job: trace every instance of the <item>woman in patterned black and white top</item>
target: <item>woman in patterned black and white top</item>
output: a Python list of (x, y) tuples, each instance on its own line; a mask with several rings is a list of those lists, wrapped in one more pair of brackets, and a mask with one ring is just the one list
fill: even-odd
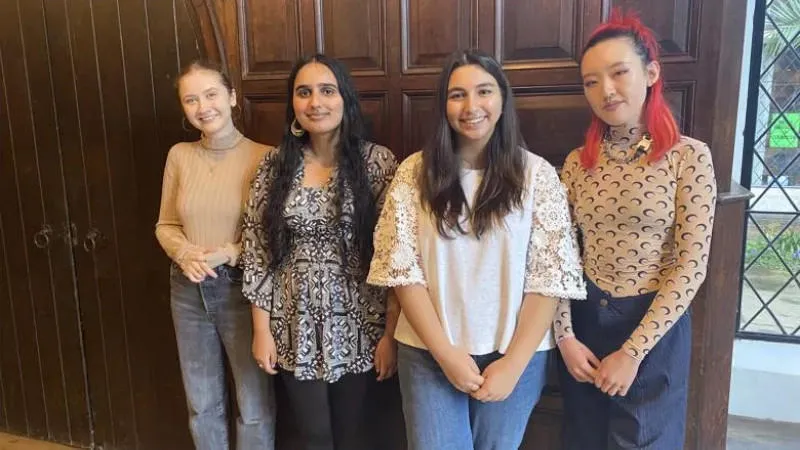
[(489, 56), (476, 51), (455, 52), (441, 73), (436, 100), (437, 130), (427, 147), (403, 161), (391, 186), (376, 231), (375, 251), (368, 282), (394, 288), (403, 308), (395, 336), (399, 343), (398, 366), (409, 445), (412, 450), (515, 449), (520, 445), (531, 412), (543, 389), (549, 350), (555, 346), (550, 336), (550, 325), (558, 298), (584, 298), (585, 294), (576, 242), (571, 230), (566, 194), (552, 165), (525, 149), (519, 133), (511, 88), (499, 64)]
[(356, 92), (344, 66), (332, 58), (318, 55), (299, 61), (289, 77), (286, 133), (278, 151), (267, 155), (256, 174), (244, 220), (243, 234), (244, 294), (253, 304), (254, 339), (253, 353), (260, 366), (268, 372), (281, 375), (306, 449), (368, 450), (382, 446), (370, 442), (370, 388), (376, 369), (378, 381), (391, 377), (395, 369), (396, 346), (392, 337), (399, 312), (396, 301), (387, 298), (387, 290), (366, 285), (365, 281), (372, 254), (372, 232), (384, 199), (384, 192), (394, 174), (397, 164), (390, 150), (362, 139), (363, 122)]

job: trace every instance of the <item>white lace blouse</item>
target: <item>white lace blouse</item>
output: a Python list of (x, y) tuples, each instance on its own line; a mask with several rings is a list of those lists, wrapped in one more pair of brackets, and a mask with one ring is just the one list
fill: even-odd
[[(411, 155), (400, 166), (386, 196), (386, 202), (375, 231), (375, 251), (367, 281), (371, 284), (391, 287), (419, 284), (427, 288), (443, 329), (452, 344), (463, 348), (475, 355), (506, 351), (514, 333), (524, 294), (533, 293), (556, 298), (586, 299), (586, 291), (576, 239), (571, 224), (566, 195), (554, 168), (539, 156), (527, 152), (526, 164), (528, 187), (523, 199), (522, 209), (507, 216), (503, 227), (495, 227), (478, 239), (471, 235), (453, 234), (454, 238), (448, 239), (440, 236), (429, 212), (421, 204), (417, 181), (422, 165), (422, 153)], [(418, 348), (426, 348), (402, 312), (394, 337), (400, 342)], [(463, 169), (461, 176), (462, 187), (470, 205), (481, 182), (483, 171)], [(538, 349), (545, 350), (555, 347), (549, 330)]]

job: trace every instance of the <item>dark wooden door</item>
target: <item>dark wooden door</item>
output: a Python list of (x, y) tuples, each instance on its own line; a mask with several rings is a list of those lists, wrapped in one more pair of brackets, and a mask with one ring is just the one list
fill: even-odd
[[(484, 49), (501, 61), (514, 88), (522, 132), (530, 148), (559, 167), (570, 150), (580, 145), (589, 117), (578, 69), (578, 55), (590, 32), (614, 7), (633, 8), (660, 36), (668, 97), (684, 132), (711, 144), (721, 196), (731, 202), (719, 204), (717, 216), (737, 220), (741, 199), (730, 181), (738, 84), (745, 16), (745, 1), (652, 0), (191, 0), (208, 54), (226, 64), (244, 97), (246, 133), (258, 141), (277, 145), (282, 134), (286, 97), (285, 81), (295, 58), (321, 51), (348, 63), (361, 95), (362, 106), (373, 125), (374, 140), (391, 148), (400, 159), (419, 149), (429, 131), (434, 85), (443, 59), (454, 50), (469, 47)], [(727, 300), (735, 294), (735, 287), (723, 292), (705, 289), (696, 298), (692, 381), (687, 448), (723, 448), (725, 415), (708, 411), (726, 411), (734, 313), (719, 313), (734, 310)], [(546, 392), (532, 419), (525, 447), (558, 448), (561, 408), (556, 385)], [(736, 277), (740, 233), (733, 232), (714, 239), (708, 287)], [(706, 361), (714, 354), (720, 364)]]
[(1, 0), (0, 6), (0, 153), (0, 300), (0, 427), (15, 433), (86, 446), (92, 443), (92, 431), (86, 374), (82, 313), (78, 300), (69, 212), (67, 205), (68, 188), (65, 184), (64, 161), (66, 148), (59, 132), (59, 119), (54, 100), (59, 74), (54, 72), (51, 62), (51, 45), (41, 3)]
[[(52, 1), (0, 0), (0, 243), (0, 430), (87, 447), (153, 450), (191, 448), (187, 416), (169, 307), (168, 262), (154, 238), (163, 168), (168, 148), (179, 140), (197, 137), (184, 131), (173, 81), (180, 67), (200, 54), (189, 12), (183, 0), (86, 0)], [(49, 225), (49, 234), (39, 231)]]

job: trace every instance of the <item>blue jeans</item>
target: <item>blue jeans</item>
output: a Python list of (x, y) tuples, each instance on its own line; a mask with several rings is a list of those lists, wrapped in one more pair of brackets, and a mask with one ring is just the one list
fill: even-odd
[[(398, 368), (409, 450), (510, 450), (519, 448), (531, 413), (540, 396), (546, 381), (546, 369), (549, 351), (537, 352), (524, 371), (510, 396), (505, 401), (482, 403), (455, 389), (431, 354), (427, 351), (398, 343)], [(496, 352), (473, 357), (481, 371), (504, 355)]]
[(174, 264), (171, 271), (171, 307), (178, 347), (180, 363), (190, 416), (190, 429), (197, 450), (229, 450), (228, 421), (228, 394), (224, 362), (226, 354), (233, 374), (239, 413), (236, 426), (237, 450), (273, 450), (275, 433), (275, 409), (272, 378), (259, 369), (251, 353), (252, 335), (252, 319), (250, 305), (241, 293), (242, 271), (237, 268), (222, 266), (215, 269), (219, 276), (216, 280), (209, 277), (199, 284), (189, 281)]

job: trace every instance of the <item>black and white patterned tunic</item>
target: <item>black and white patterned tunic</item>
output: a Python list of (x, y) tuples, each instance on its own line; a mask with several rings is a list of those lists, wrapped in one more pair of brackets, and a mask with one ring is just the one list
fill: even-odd
[[(266, 156), (259, 168), (252, 186), (244, 218), (242, 240), (243, 244), (244, 294), (254, 304), (270, 313), (270, 327), (275, 340), (280, 368), (293, 372), (297, 379), (334, 382), (347, 373), (363, 373), (373, 368), (375, 346), (382, 335), (385, 323), (386, 289), (367, 285), (355, 247), (352, 192), (347, 189), (341, 200), (343, 216), (338, 220), (338, 189), (334, 175), (327, 185), (320, 187), (306, 187), (302, 185), (304, 174), (303, 163), (297, 170), (283, 211), (291, 234), (289, 253), (278, 269), (269, 270), (265, 235), (261, 219), (278, 157), (277, 151)], [(367, 171), (379, 212), (383, 204), (384, 193), (391, 181), (397, 166), (395, 158), (386, 147), (369, 144), (364, 146), (363, 153), (368, 162)], [(348, 259), (344, 248), (354, 249)]]

